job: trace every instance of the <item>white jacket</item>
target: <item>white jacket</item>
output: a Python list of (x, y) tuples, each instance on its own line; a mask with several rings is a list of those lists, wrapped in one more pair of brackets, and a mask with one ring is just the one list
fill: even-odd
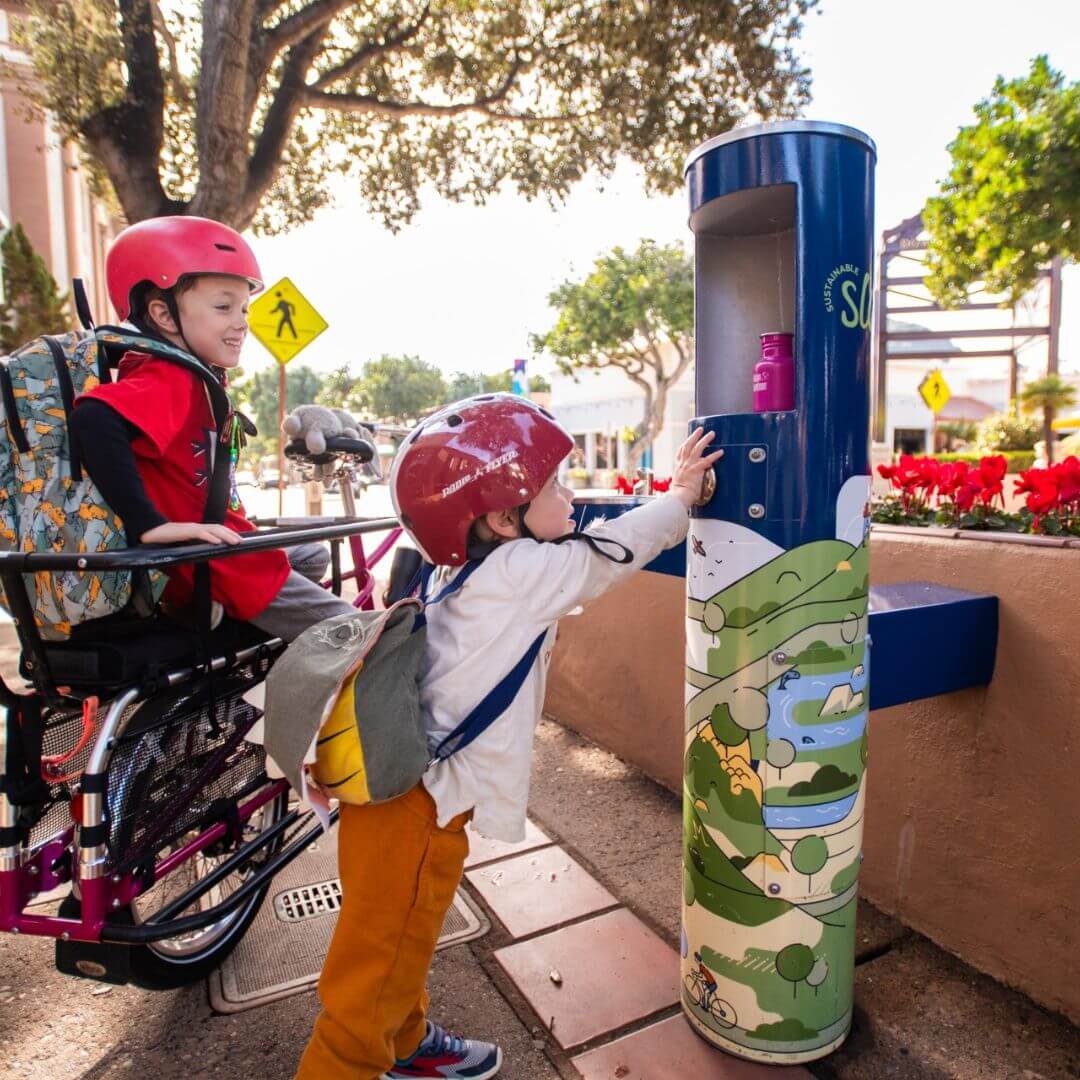
[[(434, 744), (443, 739), (520, 660), (543, 629), (549, 630), (540, 655), (510, 707), (472, 744), (425, 772), (423, 782), (435, 801), (439, 826), (468, 809), (474, 809), (473, 827), (482, 835), (510, 843), (524, 839), (534, 733), (544, 703), (547, 671), (558, 619), (617, 585), (669, 547), (686, 538), (689, 514), (675, 495), (664, 495), (589, 530), (590, 534), (614, 538), (633, 552), (633, 561), (623, 566), (599, 555), (580, 539), (557, 544), (522, 539), (501, 544), (485, 560), (461, 588), (427, 610), (427, 650), (420, 679), (420, 699)], [(428, 596), (434, 595), (457, 571), (443, 567), (429, 583)]]

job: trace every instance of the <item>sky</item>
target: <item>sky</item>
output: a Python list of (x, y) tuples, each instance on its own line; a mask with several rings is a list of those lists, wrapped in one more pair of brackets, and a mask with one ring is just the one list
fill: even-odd
[[(381, 226), (343, 182), (336, 189), (336, 206), (321, 211), (312, 222), (281, 237), (256, 239), (256, 249), (268, 284), (288, 275), (330, 324), (297, 361), (326, 371), (346, 363), (355, 368), (383, 353), (416, 355), (446, 371), (504, 371), (516, 356), (530, 356), (529, 333), (545, 331), (554, 320), (546, 295), (565, 279), (585, 276), (596, 257), (616, 245), (633, 248), (643, 238), (690, 243), (684, 195), (647, 198), (639, 173), (627, 163), (610, 180), (587, 179), (557, 208), (506, 191), (483, 207), (452, 204), (429, 192), (415, 221), (395, 235)], [(813, 99), (803, 116), (852, 125), (868, 133), (878, 145), (876, 234), (918, 211), (949, 168), (948, 145), (960, 127), (973, 121), (973, 104), (990, 93), (996, 75), (1022, 76), (1034, 56), (1044, 51), (1071, 82), (1080, 79), (1080, 2), (1076, 0), (933, 0), (825, 0), (807, 19), (799, 50), (813, 73)], [(1080, 370), (1080, 267), (1065, 271), (1061, 352), (1063, 369)], [(243, 361), (245, 371), (274, 363), (258, 341), (248, 340)], [(537, 360), (529, 370), (542, 371), (549, 365)]]

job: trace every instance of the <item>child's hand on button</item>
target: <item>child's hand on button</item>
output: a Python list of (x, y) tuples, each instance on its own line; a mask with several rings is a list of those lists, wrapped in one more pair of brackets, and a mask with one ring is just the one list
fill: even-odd
[(709, 454), (704, 453), (715, 437), (715, 432), (706, 432), (699, 427), (693, 431), (677, 451), (670, 492), (676, 495), (688, 510), (701, 500), (705, 475), (724, 454), (722, 449)]

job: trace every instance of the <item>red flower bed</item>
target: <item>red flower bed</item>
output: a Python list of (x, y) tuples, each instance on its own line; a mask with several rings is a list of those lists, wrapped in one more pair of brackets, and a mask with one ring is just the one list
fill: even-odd
[[(634, 495), (634, 481), (620, 474), (616, 478), (616, 489), (620, 494), (627, 495)], [(671, 482), (671, 478), (653, 480), (653, 489), (654, 493), (664, 493), (669, 490)]]
[(895, 465), (880, 465), (877, 472), (890, 482), (894, 491), (874, 509), (874, 520), (892, 524), (929, 525), (933, 524), (1057, 535), (1080, 535), (1080, 459), (1073, 455), (1054, 465), (1022, 471), (1014, 482), (1014, 493), (1026, 495), (1025, 508), (1017, 514), (1005, 513), (1004, 488), (1008, 460), (1002, 455), (984, 456), (976, 467), (964, 461), (946, 462), (904, 454)]

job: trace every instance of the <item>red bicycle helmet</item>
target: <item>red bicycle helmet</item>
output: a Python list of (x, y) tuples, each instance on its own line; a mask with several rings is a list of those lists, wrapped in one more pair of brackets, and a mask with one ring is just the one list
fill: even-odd
[(473, 522), (487, 513), (514, 508), (532, 501), (574, 445), (572, 438), (547, 410), (525, 398), (502, 393), (469, 398), (449, 405), (419, 424), (399, 449), (391, 471), (390, 487), (395, 513), (423, 556), (436, 565), (462, 565), (467, 559), (468, 534)]
[(263, 288), (261, 272), (251, 248), (238, 232), (223, 224), (209, 219), (189, 216), (169, 216), (144, 220), (123, 230), (112, 244), (106, 259), (106, 277), (109, 296), (120, 320), (126, 320), (131, 316), (133, 290), (146, 282), (165, 290), (175, 286), (182, 276), (197, 274), (220, 274), (246, 279), (253, 293)]

